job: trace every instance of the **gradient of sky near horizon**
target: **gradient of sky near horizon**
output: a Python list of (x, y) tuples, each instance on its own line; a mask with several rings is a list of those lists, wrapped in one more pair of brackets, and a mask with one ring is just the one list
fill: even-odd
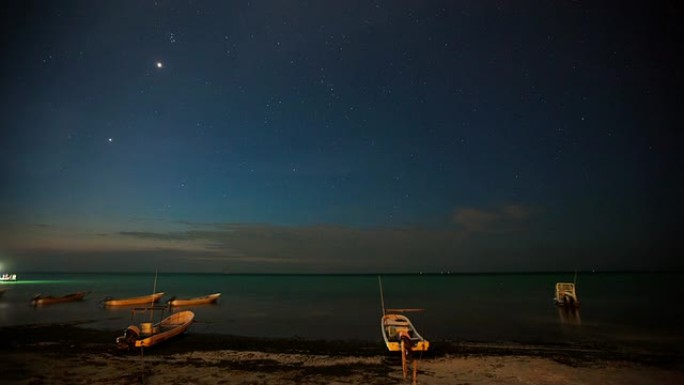
[(0, 134), (0, 263), (3, 271), (160, 271), (307, 273), (538, 271), (559, 270), (682, 270), (682, 136), (676, 126), (681, 98), (680, 10), (671, 4), (609, 2), (397, 1), (139, 1), (57, 2), (3, 2), (2, 127)]

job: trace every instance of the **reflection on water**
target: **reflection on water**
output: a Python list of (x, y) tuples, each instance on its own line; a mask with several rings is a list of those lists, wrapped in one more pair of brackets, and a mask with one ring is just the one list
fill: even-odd
[(559, 320), (561, 324), (574, 325), (581, 325), (580, 311), (578, 308), (565, 306), (557, 306), (557, 310), (559, 315)]

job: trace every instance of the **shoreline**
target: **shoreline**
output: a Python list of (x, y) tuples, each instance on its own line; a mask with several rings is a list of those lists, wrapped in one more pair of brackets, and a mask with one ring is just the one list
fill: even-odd
[[(379, 384), (412, 382), (402, 378), (400, 356), (388, 354), (381, 341), (308, 340), (295, 338), (263, 338), (192, 333), (192, 329), (186, 334), (144, 351), (142, 359), (139, 351), (129, 352), (117, 350), (113, 341), (123, 331), (105, 331), (85, 328), (75, 324), (41, 324), (0, 328), (0, 349), (3, 380), (13, 384), (60, 384), (83, 383), (129, 384), (133, 383), (170, 384), (192, 383), (203, 384), (303, 383), (320, 384), (336, 383), (359, 384)], [(524, 344), (508, 342), (443, 341), (433, 341), (431, 350), (418, 359), (417, 383), (446, 384), (460, 383), (481, 384), (616, 384), (620, 383), (645, 384), (677, 384), (684, 378), (684, 363), (682, 351), (659, 351), (594, 344)]]
[[(560, 361), (583, 360), (629, 361), (640, 364), (669, 368), (684, 367), (684, 347), (678, 350), (655, 348), (654, 346), (640, 347), (633, 345), (590, 342), (566, 343), (557, 343), (540, 341), (533, 343), (510, 341), (477, 341), (438, 339), (431, 341), (430, 351), (424, 353), (425, 358), (438, 358), (446, 356), (521, 356), (555, 358)], [(194, 333), (190, 327), (189, 332), (175, 338), (171, 341), (150, 349), (169, 354), (183, 353), (188, 351), (247, 350), (261, 351), (271, 353), (343, 356), (351, 355), (368, 357), (387, 354), (380, 337), (377, 341), (345, 339), (320, 340), (295, 337), (284, 338), (257, 337), (222, 334)], [(38, 346), (44, 349), (56, 352), (77, 349), (90, 352), (117, 352), (114, 341), (125, 330), (103, 330), (84, 327), (89, 321), (81, 322), (21, 325), (0, 327), (0, 350), (13, 349), (30, 350)]]

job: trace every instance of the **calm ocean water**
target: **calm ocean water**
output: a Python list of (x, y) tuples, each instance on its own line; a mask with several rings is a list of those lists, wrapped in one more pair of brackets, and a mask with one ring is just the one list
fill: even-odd
[[(683, 309), (677, 302), (681, 295), (682, 273), (587, 273), (578, 275), (577, 290), (582, 306), (578, 313), (568, 313), (556, 307), (552, 300), (555, 281), (572, 281), (574, 274), (462, 274), (440, 275), (391, 275), (382, 277), (386, 307), (418, 307), (426, 310), (409, 315), (425, 338), (477, 341), (554, 342), (589, 342), (674, 347), (684, 342)], [(189, 297), (221, 292), (222, 296), (218, 304), (193, 307), (197, 321), (191, 328), (192, 333), (214, 333), (246, 336), (341, 340), (349, 339), (380, 340), (379, 321), (381, 314), (380, 294), (377, 276), (367, 275), (231, 275), (209, 274), (159, 274), (156, 281), (156, 290), (166, 292), (163, 302), (173, 296)], [(106, 330), (123, 330), (131, 319), (131, 308), (108, 309), (100, 306), (100, 301), (107, 296), (120, 297), (144, 295), (153, 292), (155, 274), (41, 274), (20, 274), (18, 282), (0, 286), (9, 289), (0, 299), (0, 326), (80, 321), (90, 321), (83, 326)], [(83, 302), (60, 304), (36, 308), (28, 305), (34, 294), (61, 295), (89, 289), (91, 293)]]

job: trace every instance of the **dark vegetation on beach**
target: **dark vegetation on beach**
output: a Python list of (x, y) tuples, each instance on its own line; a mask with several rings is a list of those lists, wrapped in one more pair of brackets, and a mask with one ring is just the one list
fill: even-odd
[[(623, 361), (664, 368), (684, 370), (684, 350), (659, 350), (593, 343), (564, 344), (552, 343), (521, 344), (512, 342), (484, 342), (439, 340), (432, 343), (431, 350), (423, 354), (422, 358), (450, 356), (474, 357), (493, 356), (521, 356), (549, 358), (563, 364), (575, 367), (587, 366), (600, 361)], [(150, 354), (172, 355), (194, 351), (216, 351), (220, 350), (253, 351), (282, 354), (298, 354), (365, 357), (386, 356), (389, 361), (396, 357), (389, 356), (381, 342), (353, 340), (309, 340), (297, 338), (262, 338), (226, 335), (215, 335), (189, 333), (146, 351)], [(123, 352), (116, 349), (114, 340), (122, 331), (104, 331), (81, 327), (76, 324), (41, 324), (0, 328), (0, 351), (32, 351), (38, 349), (42, 352), (52, 354), (81, 354), (86, 353), (120, 355), (134, 355), (140, 352)], [(283, 369), (281, 363), (250, 361), (250, 366), (264, 372)], [(220, 365), (236, 369), (244, 369), (244, 362), (224, 362)], [(195, 365), (203, 365), (198, 361)]]

